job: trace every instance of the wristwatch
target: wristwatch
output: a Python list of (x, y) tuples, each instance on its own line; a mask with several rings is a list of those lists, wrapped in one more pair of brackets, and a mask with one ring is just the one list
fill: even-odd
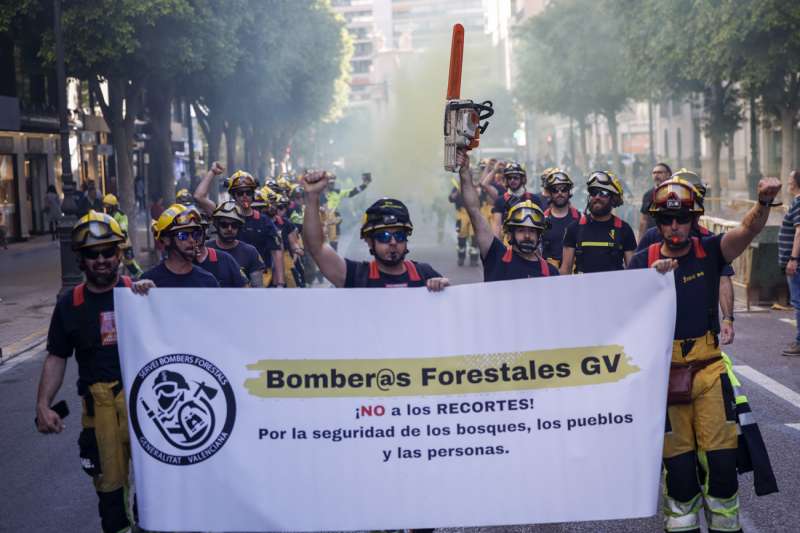
[(774, 198), (771, 200), (765, 201), (760, 199), (759, 198), (758, 203), (763, 206), (770, 207), (778, 207), (782, 205), (782, 202), (774, 202)]

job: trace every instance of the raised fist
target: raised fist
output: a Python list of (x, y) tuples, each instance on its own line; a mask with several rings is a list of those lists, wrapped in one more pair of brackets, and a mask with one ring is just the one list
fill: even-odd
[(216, 176), (218, 176), (222, 174), (225, 170), (224, 165), (222, 165), (222, 163), (218, 161), (214, 161), (211, 166), (210, 171)]
[(778, 178), (768, 177), (760, 180), (757, 188), (759, 201), (768, 202), (772, 202), (781, 189), (781, 183)]

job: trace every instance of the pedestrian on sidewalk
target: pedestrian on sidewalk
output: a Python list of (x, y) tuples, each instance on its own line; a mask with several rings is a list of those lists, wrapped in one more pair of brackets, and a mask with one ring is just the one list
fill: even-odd
[(790, 296), (790, 303), (795, 310), (796, 320), (796, 334), (795, 339), (781, 354), (785, 356), (800, 356), (800, 272), (797, 267), (800, 260), (800, 170), (796, 169), (790, 173), (788, 190), (794, 197), (792, 204), (783, 219), (778, 236), (779, 264), (786, 275)]
[(52, 240), (56, 240), (57, 238), (58, 221), (62, 215), (61, 206), (61, 201), (54, 185), (49, 185), (45, 198), (45, 211), (47, 218), (49, 231), (50, 231)]
[(7, 242), (7, 229), (4, 223), (4, 216), (2, 211), (0, 211), (0, 243), (6, 251), (8, 249)]

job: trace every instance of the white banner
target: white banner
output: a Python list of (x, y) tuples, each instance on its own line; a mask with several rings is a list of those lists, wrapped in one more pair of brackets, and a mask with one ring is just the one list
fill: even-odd
[(435, 295), (423, 289), (283, 290), (154, 289), (146, 298), (118, 288), (114, 291), (120, 351), (128, 401), (135, 480), (141, 526), (149, 530), (198, 531), (341, 530), (494, 525), (634, 518), (655, 515), (658, 496), (668, 373), (675, 316), (674, 278), (646, 270), (457, 286)]

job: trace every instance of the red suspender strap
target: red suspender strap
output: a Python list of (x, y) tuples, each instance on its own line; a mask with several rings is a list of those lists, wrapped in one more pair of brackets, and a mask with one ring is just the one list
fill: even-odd
[(77, 307), (83, 304), (85, 300), (85, 283), (81, 283), (73, 288), (72, 299), (72, 303), (73, 307)]
[(613, 217), (614, 221), (614, 227), (617, 229), (621, 229), (623, 226), (623, 221), (619, 218), (615, 216)]
[(409, 277), (409, 281), (414, 282), (420, 282), (421, 278), (416, 268), (416, 267), (412, 261), (404, 261), (405, 266)]
[(544, 215), (545, 217), (549, 217), (551, 214), (551, 208), (549, 207), (544, 211)]
[(539, 260), (540, 267), (541, 271), (541, 276), (543, 277), (547, 277), (550, 275), (549, 268), (549, 263), (547, 263), (547, 261), (540, 257)]
[(511, 198), (511, 194), (509, 192), (505, 192), (507, 193), (504, 193), (503, 198), (505, 202), (509, 202), (507, 201)]
[(571, 216), (574, 220), (578, 220), (580, 219), (580, 215), (577, 209), (573, 207), (570, 207), (570, 212)]
[(511, 247), (507, 247), (506, 251), (502, 258), (502, 262), (506, 263), (510, 263), (512, 260), (513, 252)]
[(277, 215), (275, 221), (276, 224), (280, 226), (283, 226), (284, 222), (283, 218), (279, 215)]
[(587, 222), (587, 218), (585, 214), (584, 214), (580, 216), (579, 223), (581, 225), (586, 225), (588, 221)]
[(208, 257), (211, 263), (216, 263), (218, 259), (217, 251), (213, 248), (207, 248), (208, 252)]
[(261, 216), (261, 213), (257, 210), (253, 209), (252, 212), (252, 216), (254, 220), (259, 220)]
[(711, 233), (708, 229), (703, 226), (699, 226), (699, 233), (704, 236), (708, 236), (712, 234)]
[(380, 274), (376, 261), (374, 261), (374, 260), (370, 262), (369, 267), (369, 272), (368, 279), (372, 280), (376, 280), (380, 279)]
[(700, 241), (697, 237), (692, 237), (692, 242), (694, 250), (695, 255), (698, 259), (702, 259), (706, 257), (706, 253)]
[(130, 288), (132, 287), (132, 279), (128, 276), (121, 276), (122, 281), (125, 287)]
[(660, 259), (660, 254), (661, 242), (651, 244), (648, 248), (648, 267), (652, 266), (654, 262)]

